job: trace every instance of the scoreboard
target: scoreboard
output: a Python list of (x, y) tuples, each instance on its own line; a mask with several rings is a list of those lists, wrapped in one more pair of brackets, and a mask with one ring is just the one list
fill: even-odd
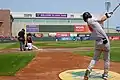
[(87, 28), (86, 25), (26, 25), (26, 32), (88, 32), (88, 28), (87, 30), (88, 26)]

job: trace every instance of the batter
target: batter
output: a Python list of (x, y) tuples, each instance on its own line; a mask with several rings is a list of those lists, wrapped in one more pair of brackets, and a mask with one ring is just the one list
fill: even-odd
[(93, 58), (90, 63), (86, 71), (84, 76), (84, 80), (88, 80), (90, 73), (92, 70), (92, 69), (96, 63), (98, 61), (101, 54), (103, 51), (104, 67), (104, 72), (102, 76), (103, 79), (106, 80), (108, 79), (108, 74), (110, 62), (110, 42), (107, 35), (103, 29), (102, 23), (103, 25), (103, 23), (106, 19), (111, 17), (112, 13), (111, 11), (111, 13), (107, 13), (100, 19), (94, 19), (90, 13), (89, 12), (85, 12), (84, 14), (83, 12), (83, 19), (86, 23), (87, 22), (88, 25), (90, 30), (91, 30), (92, 33), (91, 34), (92, 39), (96, 40), (95, 41), (95, 49)]

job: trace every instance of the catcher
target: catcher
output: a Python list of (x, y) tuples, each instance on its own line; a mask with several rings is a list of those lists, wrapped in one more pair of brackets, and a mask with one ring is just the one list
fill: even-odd
[(33, 34), (29, 33), (28, 32), (26, 41), (26, 45), (28, 49), (28, 50), (32, 50), (32, 46), (33, 40), (32, 39), (32, 35)]
[(91, 35), (92, 39), (96, 40), (95, 41), (95, 49), (93, 58), (90, 63), (86, 71), (85, 70), (84, 80), (88, 80), (90, 74), (92, 70), (92, 69), (96, 63), (98, 61), (101, 54), (103, 51), (104, 55), (103, 53), (104, 59), (104, 73), (102, 74), (102, 78), (105, 80), (109, 79), (108, 78), (108, 74), (110, 62), (110, 43), (107, 35), (103, 29), (103, 26), (102, 25), (105, 20), (109, 18), (110, 18), (113, 13), (112, 12), (108, 13), (107, 13), (100, 19), (94, 19), (90, 13), (89, 12), (85, 12), (84, 14), (83, 12), (83, 19), (87, 24), (88, 25), (91, 32), (92, 32)]

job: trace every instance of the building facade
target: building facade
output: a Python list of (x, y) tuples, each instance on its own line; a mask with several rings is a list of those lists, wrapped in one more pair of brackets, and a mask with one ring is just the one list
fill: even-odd
[(53, 33), (60, 34), (64, 34), (62, 35), (68, 34), (68, 33), (73, 35), (79, 33), (88, 33), (90, 32), (88, 28), (84, 22), (82, 18), (81, 13), (64, 13), (48, 12), (11, 12), (12, 16), (13, 16), (14, 20), (12, 27), (12, 34), (13, 36), (17, 36), (17, 34), (20, 30), (24, 28), (26, 31), (26, 33), (39, 33), (45, 35), (43, 36), (48, 36), (48, 34)]
[(12, 28), (10, 14), (10, 10), (2, 9), (0, 9), (0, 36), (11, 36), (12, 34), (11, 35), (12, 31)]

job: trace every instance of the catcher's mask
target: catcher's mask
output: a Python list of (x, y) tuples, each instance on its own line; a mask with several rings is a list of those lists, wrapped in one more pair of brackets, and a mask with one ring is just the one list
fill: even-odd
[(83, 19), (86, 23), (88, 18), (92, 18), (92, 15), (88, 12), (84, 12), (82, 16), (83, 16)]

